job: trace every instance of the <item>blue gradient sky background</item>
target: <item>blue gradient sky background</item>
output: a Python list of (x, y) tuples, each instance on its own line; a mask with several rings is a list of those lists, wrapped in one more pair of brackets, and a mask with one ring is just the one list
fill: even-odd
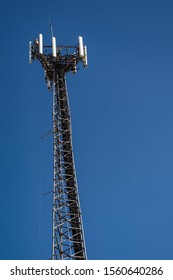
[(51, 135), (41, 140), (41, 136), (51, 129), (52, 94), (48, 92), (41, 67), (38, 62), (28, 65), (28, 42), (36, 38), (40, 32), (44, 35), (45, 42), (49, 43), (51, 39), (47, 16), (51, 16), (55, 36), (60, 44), (76, 44), (78, 35), (82, 35), (88, 47), (89, 66), (87, 70), (81, 69), (76, 76), (68, 75), (68, 88), (71, 108), (73, 131), (73, 141), (80, 196), (88, 255), (88, 259), (173, 259), (173, 97), (173, 1), (148, 0), (142, 1), (137, 0), (85, 1), (32, 1), (11, 0), (1, 3), (1, 14), (0, 18), (1, 38), (0, 127), (1, 136), (0, 159), (0, 259), (49, 259), (51, 255), (51, 195), (41, 196), (52, 189), (53, 166), (52, 161), (52, 139)]

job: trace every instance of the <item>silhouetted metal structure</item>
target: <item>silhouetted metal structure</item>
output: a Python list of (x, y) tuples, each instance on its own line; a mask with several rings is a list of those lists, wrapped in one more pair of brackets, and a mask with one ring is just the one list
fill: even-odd
[(82, 260), (86, 259), (86, 249), (84, 237), (82, 218), (78, 190), (74, 161), (72, 145), (72, 132), (71, 127), (70, 112), (66, 82), (66, 74), (71, 71), (76, 74), (77, 65), (80, 61), (83, 63), (84, 67), (87, 66), (87, 50), (86, 46), (83, 46), (83, 40), (81, 36), (78, 37), (78, 45), (74, 46), (56, 46), (56, 38), (52, 36), (52, 42), (51, 46), (43, 46), (43, 35), (39, 33), (39, 38), (29, 43), (29, 60), (30, 64), (34, 60), (39, 60), (44, 69), (45, 77), (49, 89), (53, 90), (53, 130), (54, 170), (53, 198), (52, 215), (52, 223), (53, 227), (52, 234), (52, 260)]

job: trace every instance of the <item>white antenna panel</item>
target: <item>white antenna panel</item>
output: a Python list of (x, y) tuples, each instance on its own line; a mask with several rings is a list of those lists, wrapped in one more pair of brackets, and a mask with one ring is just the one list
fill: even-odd
[(84, 55), (83, 40), (83, 39), (80, 35), (78, 38), (79, 48), (79, 56), (82, 58)]
[(87, 67), (88, 65), (87, 52), (87, 46), (84, 46), (84, 67)]
[(52, 53), (53, 57), (56, 57), (56, 38), (54, 37), (52, 37)]
[(43, 35), (41, 34), (39, 34), (39, 53), (42, 54), (43, 54)]
[(30, 65), (32, 62), (32, 57), (31, 50), (32, 42), (30, 40), (29, 45), (29, 61)]

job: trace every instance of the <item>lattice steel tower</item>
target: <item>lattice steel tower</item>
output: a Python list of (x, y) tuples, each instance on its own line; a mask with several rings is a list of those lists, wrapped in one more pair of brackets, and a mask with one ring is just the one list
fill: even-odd
[(30, 63), (35, 60), (39, 60), (44, 70), (46, 82), (47, 80), (48, 89), (51, 89), (53, 93), (53, 145), (54, 166), (53, 175), (53, 194), (52, 217), (52, 260), (86, 260), (86, 249), (84, 237), (82, 218), (78, 190), (74, 161), (72, 145), (72, 132), (71, 127), (70, 112), (66, 82), (66, 74), (71, 71), (75, 74), (78, 62), (82, 62), (85, 68), (87, 65), (87, 48), (83, 44), (83, 40), (81, 36), (78, 37), (78, 44), (75, 46), (68, 46), (56, 45), (56, 39), (52, 34), (52, 42), (51, 46), (47, 46), (43, 45), (43, 38), (42, 34), (39, 34), (39, 38), (29, 43), (29, 61)]

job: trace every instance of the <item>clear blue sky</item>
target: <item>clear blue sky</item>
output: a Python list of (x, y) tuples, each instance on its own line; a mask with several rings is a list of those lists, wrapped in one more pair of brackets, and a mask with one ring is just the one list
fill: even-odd
[(51, 129), (52, 94), (47, 89), (42, 69), (38, 62), (28, 65), (28, 42), (36, 38), (40, 32), (44, 34), (45, 42), (50, 42), (50, 32), (47, 18), (51, 16), (55, 36), (59, 44), (76, 44), (78, 35), (82, 35), (88, 47), (89, 66), (87, 70), (80, 69), (76, 76), (68, 75), (68, 88), (71, 108), (73, 131), (73, 143), (88, 256), (89, 259), (173, 259), (173, 84), (173, 1), (148, 0), (82, 1), (34, 1), (10, 0), (1, 2), (1, 14), (0, 18), (1, 40), (0, 127), (1, 138), (0, 156), (0, 259), (49, 259), (51, 255), (51, 195), (41, 196), (52, 189), (53, 166), (52, 159), (52, 135), (48, 136), (41, 140), (41, 136)]

